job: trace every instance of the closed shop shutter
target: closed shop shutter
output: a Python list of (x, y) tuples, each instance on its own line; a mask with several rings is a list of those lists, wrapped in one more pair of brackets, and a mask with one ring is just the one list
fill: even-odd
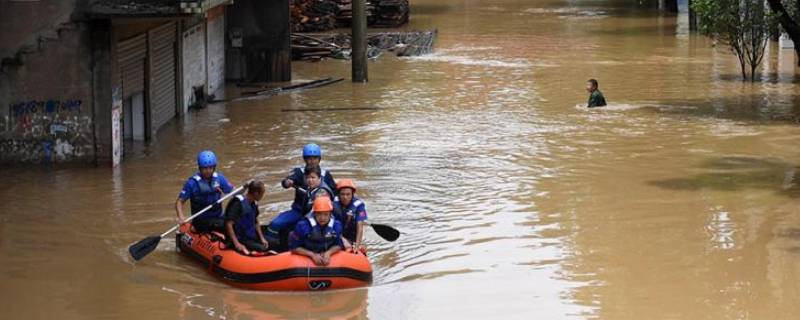
[(183, 33), (182, 56), (183, 71), (182, 69), (183, 112), (187, 111), (189, 106), (195, 102), (195, 96), (194, 87), (204, 87), (206, 80), (206, 68), (205, 55), (206, 49), (205, 45), (204, 26), (198, 23), (196, 26), (190, 27)]
[(222, 98), (224, 93), (225, 77), (225, 25), (224, 6), (219, 6), (210, 12), (207, 25), (207, 54), (208, 74), (207, 78), (208, 94), (214, 95), (218, 98)]
[(164, 124), (176, 115), (176, 68), (175, 57), (176, 25), (173, 21), (164, 25), (148, 31), (149, 53), (150, 64), (149, 73), (149, 86), (152, 127), (154, 133)]
[(120, 67), (123, 96), (125, 98), (132, 96), (135, 93), (144, 91), (145, 83), (145, 66), (147, 51), (147, 41), (146, 34), (142, 34), (132, 38), (122, 41), (117, 44), (117, 60)]

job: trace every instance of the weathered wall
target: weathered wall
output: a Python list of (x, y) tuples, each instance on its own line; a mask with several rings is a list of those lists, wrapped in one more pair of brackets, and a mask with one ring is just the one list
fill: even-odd
[(290, 19), (288, 2), (281, 0), (237, 0), (227, 10), (228, 31), (235, 28), (243, 30), (243, 47), (241, 51), (245, 61), (244, 78), (251, 81), (291, 81), (291, 70)]
[(217, 99), (224, 98), (225, 72), (225, 15), (224, 17), (225, 8), (221, 6), (210, 11), (208, 15), (207, 30), (207, 60), (208, 66), (207, 87), (207, 91), (210, 95), (214, 95)]
[(22, 64), (6, 69), (6, 73), (0, 75), (0, 142), (0, 162), (72, 161), (77, 160), (90, 161), (94, 160), (94, 147), (92, 113), (93, 98), (92, 93), (91, 46), (88, 25), (79, 22), (73, 28), (60, 30), (58, 38), (45, 42), (36, 52), (26, 53)]
[(189, 27), (182, 33), (182, 63), (183, 67), (182, 82), (183, 113), (195, 102), (194, 87), (201, 87), (205, 85), (206, 81), (205, 40), (204, 23), (200, 23)]
[(73, 13), (77, 0), (44, 0), (32, 2), (27, 2), (0, 0), (0, 59), (13, 56), (21, 46), (37, 41), (38, 36), (45, 32), (49, 32), (53, 26), (70, 21), (70, 17)]

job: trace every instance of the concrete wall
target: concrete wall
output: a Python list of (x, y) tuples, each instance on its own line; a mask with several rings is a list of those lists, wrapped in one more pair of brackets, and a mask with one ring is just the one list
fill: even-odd
[[(78, 22), (70, 29), (64, 29), (58, 32), (58, 38), (49, 40), (41, 45), (37, 51), (25, 54), (21, 65), (6, 68), (6, 73), (0, 75), (0, 162), (87, 161), (94, 161), (93, 105), (92, 86), (91, 43), (88, 24)], [(3, 30), (14, 27), (5, 20)], [(3, 11), (3, 16), (14, 16), (13, 12)], [(4, 10), (8, 9), (7, 3), (3, 2)], [(16, 19), (17, 23), (25, 24)]]
[(224, 98), (225, 74), (225, 24), (224, 7), (218, 7), (211, 11), (207, 23), (207, 60), (208, 66), (207, 85), (207, 91), (210, 95), (214, 95), (216, 99)]
[(291, 81), (291, 54), (290, 31), (290, 19), (288, 2), (283, 0), (238, 0), (227, 8), (226, 18), (228, 22), (228, 30), (241, 29), (243, 33), (243, 47), (238, 54), (244, 61), (244, 79), (259, 82), (272, 81)]
[(62, 23), (69, 22), (77, 3), (83, 1), (73, 0), (47, 0), (23, 2), (18, 1), (0, 0), (0, 59), (14, 55), (21, 46), (35, 42), (41, 33), (51, 30), (53, 26)]
[(203, 87), (206, 83), (205, 28), (204, 23), (200, 23), (186, 28), (182, 34), (182, 60), (183, 70), (182, 85), (183, 113), (187, 111), (188, 107), (195, 103), (195, 97), (193, 87)]

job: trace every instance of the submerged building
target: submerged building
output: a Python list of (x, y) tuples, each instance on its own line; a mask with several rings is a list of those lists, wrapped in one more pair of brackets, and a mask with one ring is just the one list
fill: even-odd
[(191, 106), (201, 105), (211, 98), (224, 98), (226, 78), (271, 81), (290, 80), (289, 55), (288, 5), (285, 1), (267, 0), (181, 0), (109, 0), (105, 1), (57, 0), (26, 1), (0, 0), (0, 162), (80, 162), (115, 165), (124, 158), (126, 141), (154, 141), (160, 128), (173, 119), (186, 114)]

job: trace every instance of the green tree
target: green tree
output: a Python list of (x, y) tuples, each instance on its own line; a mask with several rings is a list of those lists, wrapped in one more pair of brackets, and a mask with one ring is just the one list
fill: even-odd
[(780, 23), (780, 24), (795, 44), (795, 51), (798, 57), (798, 65), (800, 65), (800, 0), (767, 0), (771, 9), (775, 14), (776, 18)]
[(699, 29), (713, 38), (729, 46), (739, 59), (743, 81), (748, 78), (748, 68), (750, 72), (749, 79), (755, 81), (756, 71), (763, 58), (767, 42), (776, 23), (770, 11), (766, 8), (763, 0), (694, 0), (692, 5), (699, 19)]

